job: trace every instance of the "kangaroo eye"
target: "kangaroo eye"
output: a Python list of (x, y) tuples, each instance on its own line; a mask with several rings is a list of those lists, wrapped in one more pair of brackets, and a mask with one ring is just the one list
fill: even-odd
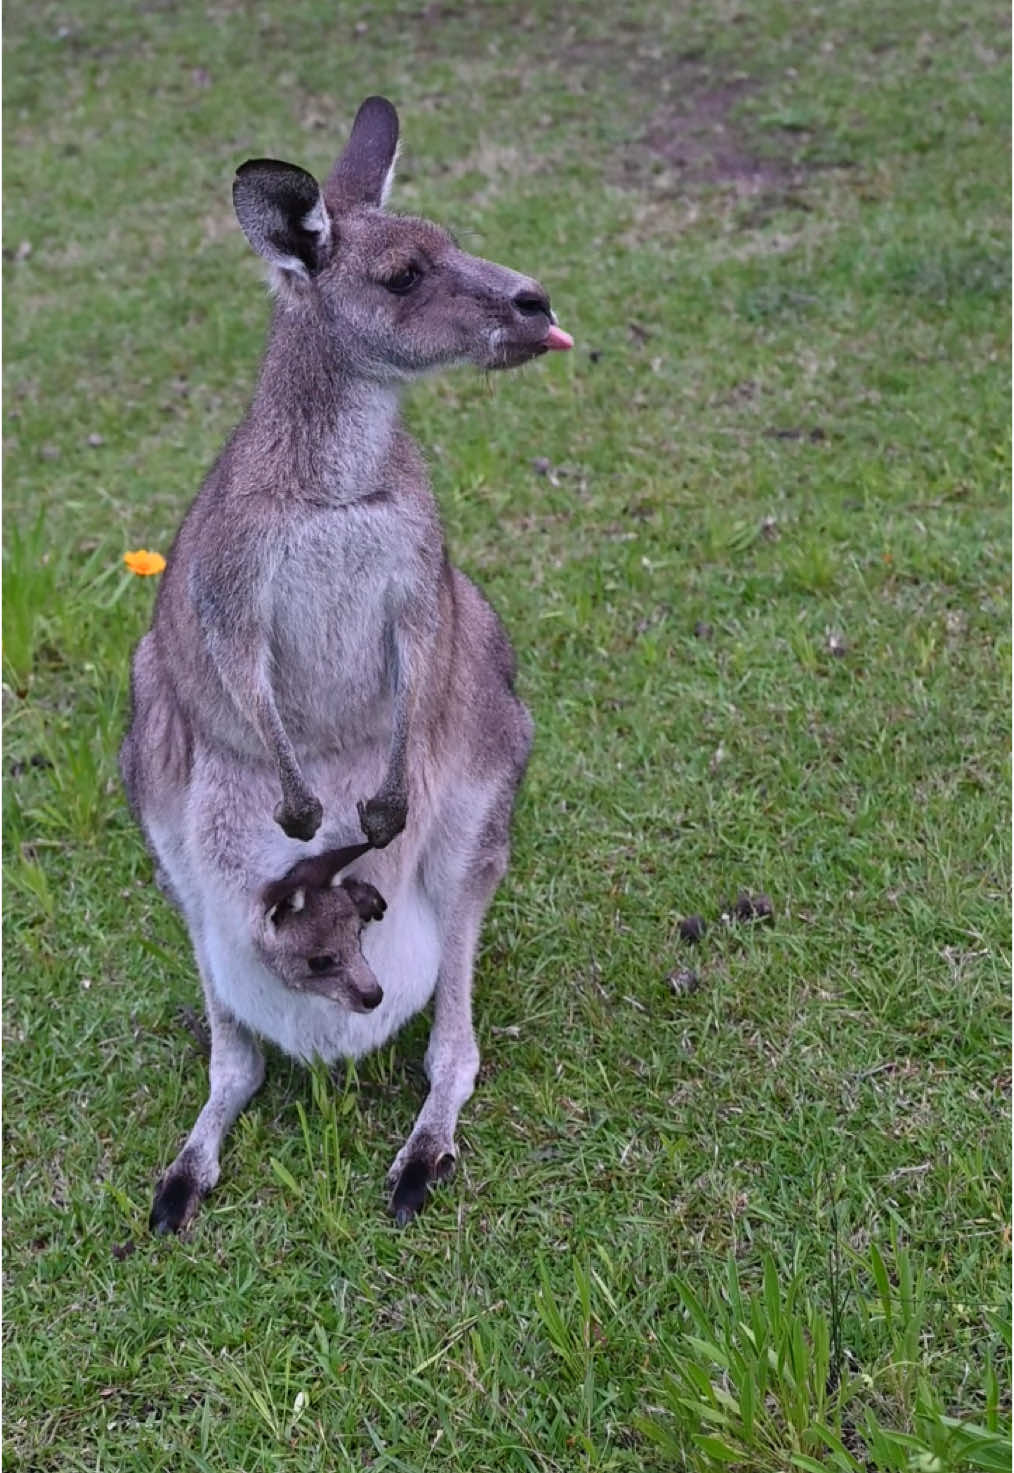
[(393, 293), (401, 295), (410, 291), (420, 279), (422, 274), (418, 267), (412, 265), (396, 273), (383, 282), (384, 287)]

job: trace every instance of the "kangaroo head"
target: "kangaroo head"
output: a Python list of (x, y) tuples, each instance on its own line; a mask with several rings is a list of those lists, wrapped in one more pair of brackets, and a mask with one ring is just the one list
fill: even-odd
[(370, 1011), (380, 1003), (384, 994), (361, 952), (360, 935), (368, 921), (382, 919), (387, 904), (372, 884), (351, 877), (340, 879), (340, 871), (371, 847), (365, 844), (332, 850), (298, 862), (282, 878), (265, 887), (261, 897), (263, 912), (258, 938), (262, 959), (292, 990), (316, 993), (341, 1003), (356, 1012)]
[(294, 165), (264, 159), (248, 161), (240, 167), (232, 190), (238, 219), (252, 247), (275, 267), (276, 284), (289, 309), (317, 319), (349, 366), (362, 376), (383, 380), (401, 379), (455, 362), (470, 362), (484, 369), (514, 367), (548, 350), (570, 348), (573, 340), (556, 325), (547, 294), (536, 280), (462, 251), (448, 232), (430, 221), (387, 213), (384, 207), (394, 174), (399, 132), (397, 112), (386, 99), (371, 96), (359, 108), (348, 143), (322, 189), (310, 174)]

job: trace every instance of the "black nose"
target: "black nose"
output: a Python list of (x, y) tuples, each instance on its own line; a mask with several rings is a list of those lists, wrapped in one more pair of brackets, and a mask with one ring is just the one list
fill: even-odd
[(335, 964), (335, 958), (331, 955), (324, 954), (308, 958), (308, 965), (311, 972), (317, 974), (323, 973), (331, 969)]
[(551, 316), (549, 298), (545, 293), (528, 288), (518, 293), (513, 299), (513, 304), (524, 317), (540, 314)]

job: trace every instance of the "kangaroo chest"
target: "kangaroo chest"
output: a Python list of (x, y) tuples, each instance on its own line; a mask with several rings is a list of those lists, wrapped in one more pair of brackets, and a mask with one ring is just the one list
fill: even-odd
[(272, 685), (283, 721), (295, 742), (310, 746), (343, 744), (380, 734), (390, 723), (390, 629), (403, 597), (405, 569), (412, 562), (411, 549), (396, 518), (367, 508), (343, 507), (312, 514), (291, 538), (272, 579), (269, 595)]

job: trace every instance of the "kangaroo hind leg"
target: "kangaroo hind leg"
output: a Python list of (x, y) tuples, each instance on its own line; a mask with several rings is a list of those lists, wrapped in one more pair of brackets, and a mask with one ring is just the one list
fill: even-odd
[(210, 1093), (184, 1146), (158, 1183), (149, 1219), (150, 1230), (157, 1234), (177, 1233), (188, 1224), (207, 1194), (215, 1187), (220, 1173), (219, 1156), (223, 1140), (239, 1114), (263, 1083), (265, 1067), (262, 1053), (250, 1032), (217, 1002), (202, 968), (211, 1034)]
[(432, 1185), (452, 1175), (458, 1158), (454, 1138), (459, 1111), (472, 1094), (479, 1065), (479, 1054), (472, 1021), (472, 974), (483, 916), (507, 865), (507, 841), (488, 847), (451, 890), (443, 889), (437, 906), (441, 939), (441, 957), (435, 992), (434, 1019), (424, 1062), (430, 1089), (409, 1137), (397, 1155), (389, 1173), (390, 1211), (399, 1225), (404, 1225), (422, 1209)]

